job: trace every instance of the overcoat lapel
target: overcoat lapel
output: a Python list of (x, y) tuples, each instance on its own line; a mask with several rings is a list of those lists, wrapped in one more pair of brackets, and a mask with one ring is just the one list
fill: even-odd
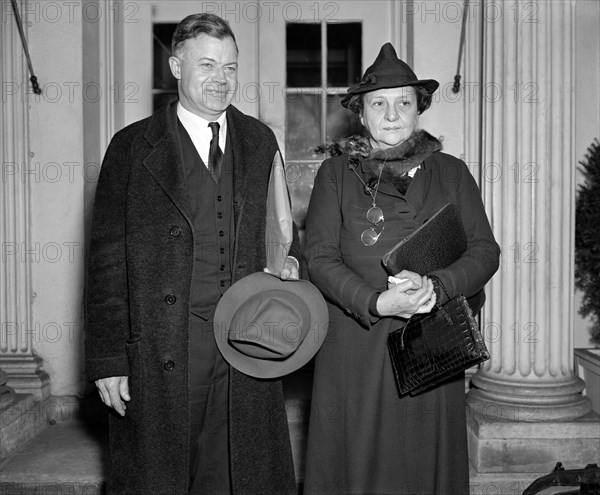
[(148, 153), (142, 160), (145, 167), (154, 179), (184, 216), (189, 224), (192, 225), (189, 203), (185, 186), (185, 180), (182, 160), (180, 154), (176, 132), (177, 118), (176, 112), (177, 102), (174, 102), (152, 117), (145, 133), (144, 138), (150, 146)]
[(249, 188), (247, 183), (251, 168), (249, 164), (249, 160), (257, 146), (252, 147), (246, 135), (241, 127), (240, 116), (237, 115), (237, 110), (230, 106), (227, 111), (227, 116), (228, 134), (227, 139), (231, 140), (234, 169), (234, 196), (235, 224), (238, 225), (239, 217), (243, 209), (246, 194)]
[(233, 167), (234, 197), (233, 200), (234, 222), (233, 267), (234, 267), (232, 283), (238, 279), (239, 275), (236, 271), (238, 264), (240, 230), (244, 224), (243, 217), (244, 207), (247, 192), (251, 189), (252, 177), (251, 173), (253, 160), (257, 155), (256, 144), (253, 148), (251, 143), (243, 129), (242, 117), (238, 110), (231, 106), (227, 109), (227, 117), (228, 133), (227, 140), (231, 140)]

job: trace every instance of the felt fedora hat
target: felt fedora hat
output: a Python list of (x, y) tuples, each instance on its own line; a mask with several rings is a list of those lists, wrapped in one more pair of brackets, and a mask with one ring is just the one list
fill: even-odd
[(392, 44), (389, 42), (383, 45), (375, 61), (371, 66), (367, 68), (360, 82), (348, 89), (347, 94), (340, 103), (347, 108), (350, 98), (355, 95), (367, 93), (379, 89), (409, 86), (419, 86), (424, 88), (429, 94), (433, 94), (440, 84), (435, 80), (431, 79), (419, 80), (408, 64), (398, 58), (395, 50)]
[(282, 280), (277, 276), (267, 273), (254, 273), (240, 280), (227, 290), (217, 305), (214, 317), (214, 333), (217, 345), (221, 353), (231, 366), (248, 375), (259, 378), (275, 378), (291, 373), (306, 364), (317, 352), (324, 340), (328, 325), (328, 310), (324, 298), (316, 287), (306, 280)]

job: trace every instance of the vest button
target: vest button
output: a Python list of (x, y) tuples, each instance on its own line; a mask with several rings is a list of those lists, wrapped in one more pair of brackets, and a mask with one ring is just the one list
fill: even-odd
[(219, 231), (218, 235), (220, 236), (218, 237), (223, 237), (225, 233), (223, 232), (225, 231)]
[(163, 366), (166, 371), (171, 371), (174, 369), (175, 365), (175, 363), (171, 360), (169, 360), (165, 362)]
[(223, 287), (225, 286), (225, 281), (221, 280), (220, 282), (220, 286)]
[(220, 219), (224, 218), (223, 217), (223, 213), (222, 212), (218, 212), (217, 214), (217, 218)]
[(224, 254), (225, 252), (225, 248), (221, 247), (219, 251), (221, 253), (219, 254)]
[(165, 301), (167, 305), (171, 305), (175, 304), (176, 300), (176, 297), (172, 294), (167, 294), (169, 295), (165, 296)]
[(175, 226), (173, 226), (170, 231), (170, 235), (173, 237), (179, 237), (181, 234), (181, 230), (179, 227)]
[(223, 271), (225, 270), (225, 265), (223, 264), (220, 265), (220, 270)]
[(220, 195), (217, 196), (217, 201), (220, 202), (222, 201), (222, 196)]

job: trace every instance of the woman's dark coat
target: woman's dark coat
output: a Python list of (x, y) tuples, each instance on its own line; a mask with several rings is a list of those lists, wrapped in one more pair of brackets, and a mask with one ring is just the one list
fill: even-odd
[[(130, 398), (124, 418), (110, 412), (110, 471), (107, 476), (109, 493), (184, 495), (188, 493), (189, 470), (188, 355), (188, 325), (190, 289), (194, 251), (193, 230), (181, 161), (178, 156), (175, 134), (174, 109), (166, 106), (149, 118), (131, 125), (115, 135), (106, 154), (99, 179), (94, 210), (88, 276), (86, 346), (88, 376), (90, 380), (113, 376), (129, 376)], [(295, 492), (294, 475), (281, 382), (256, 380), (232, 370), (230, 374), (230, 442), (233, 493), (255, 494)], [(232, 143), (234, 170), (234, 207), (235, 235), (233, 257), (233, 282), (264, 268), (266, 259), (264, 246), (265, 206), (270, 169), (277, 147), (274, 135), (267, 126), (229, 106), (227, 111), (228, 137)]]
[[(458, 205), (468, 239), (468, 249), (462, 258), (446, 269), (435, 272), (452, 297), (460, 293), (471, 296), (479, 292), (498, 268), (499, 249), (490, 228), (476, 183), (463, 162), (442, 152), (433, 152), (416, 173), (404, 196), (388, 183), (381, 183), (375, 201), (385, 215), (385, 229), (375, 246), (365, 247), (360, 240), (362, 231), (372, 226), (365, 217), (373, 201), (348, 165), (348, 154), (325, 160), (317, 174), (306, 220), (305, 255), (311, 280), (327, 297), (330, 315), (328, 336), (316, 358), (307, 454), (304, 493), (430, 495), (439, 493), (461, 495), (468, 493), (468, 470), (465, 407), (464, 375), (417, 397), (398, 397), (386, 344), (388, 333), (402, 327), (402, 321), (394, 318), (378, 318), (369, 313), (369, 302), (374, 295), (386, 289), (387, 275), (381, 263), (384, 254), (448, 202)], [(362, 161), (355, 170), (367, 181)]]

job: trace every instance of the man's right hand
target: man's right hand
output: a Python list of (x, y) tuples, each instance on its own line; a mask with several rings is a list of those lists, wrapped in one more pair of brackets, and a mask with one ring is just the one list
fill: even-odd
[(129, 401), (130, 399), (128, 383), (128, 376), (116, 376), (99, 379), (95, 381), (97, 387), (102, 401), (108, 406), (114, 408), (116, 412), (123, 416), (125, 415), (126, 406), (123, 401)]

